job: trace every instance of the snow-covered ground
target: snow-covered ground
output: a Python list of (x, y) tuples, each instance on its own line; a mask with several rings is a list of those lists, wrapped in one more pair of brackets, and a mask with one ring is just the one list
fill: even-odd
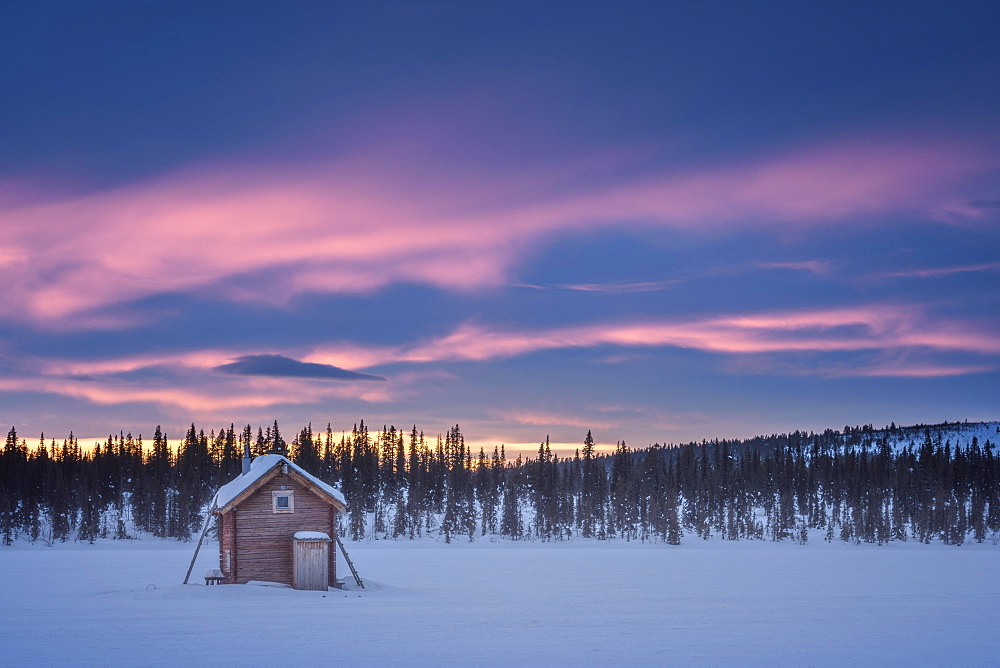
[[(0, 548), (0, 663), (5, 665), (162, 664), (296, 665), (301, 664), (579, 664), (992, 665), (1000, 665), (1000, 548), (990, 544), (955, 547), (898, 542), (883, 547), (845, 544), (700, 541), (690, 538), (680, 546), (578, 540), (564, 543), (377, 541), (346, 545), (368, 588), (321, 592), (257, 586), (202, 586), (201, 574), (216, 565), (216, 545), (203, 547), (190, 585), (181, 585), (194, 545), (154, 540)], [(340, 578), (352, 582), (346, 566), (340, 566)]]

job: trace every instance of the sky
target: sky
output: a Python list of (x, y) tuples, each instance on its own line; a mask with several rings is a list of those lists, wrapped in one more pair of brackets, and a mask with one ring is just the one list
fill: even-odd
[(208, 429), (278, 421), (289, 436), (306, 424), (348, 431), (356, 422), (422, 429), (431, 437), (458, 423), (470, 444), (530, 450), (547, 437), (559, 447), (577, 448), (589, 429), (605, 448), (624, 440), (630, 447), (856, 425), (997, 419), (1000, 366), (1000, 7), (996, 2), (550, 2), (9, 2), (0, 4), (0, 424), (26, 438), (152, 433), (157, 424), (178, 438), (191, 422)]

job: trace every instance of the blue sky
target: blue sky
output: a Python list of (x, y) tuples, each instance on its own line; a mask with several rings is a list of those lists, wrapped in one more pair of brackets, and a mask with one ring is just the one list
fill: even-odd
[(183, 429), (191, 420), (206, 428), (278, 420), (289, 432), (307, 423), (417, 425), (433, 435), (458, 422), (474, 444), (580, 443), (589, 427), (601, 443), (647, 444), (868, 423), (996, 419), (1000, 366), (1000, 80), (1000, 10), (995, 3), (369, 3), (6, 3), (0, 10), (3, 148), (0, 155), (0, 419), (28, 436)]

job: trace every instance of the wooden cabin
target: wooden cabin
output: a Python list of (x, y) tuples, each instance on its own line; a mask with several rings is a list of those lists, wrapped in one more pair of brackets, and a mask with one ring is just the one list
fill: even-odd
[(324, 589), (336, 585), (336, 536), (337, 514), (345, 510), (345, 501), (339, 492), (281, 455), (267, 454), (251, 461), (244, 459), (244, 473), (221, 488), (216, 496), (212, 512), (217, 517), (220, 552), (220, 569), (224, 584), (244, 584), (250, 581), (278, 582), (304, 589)]

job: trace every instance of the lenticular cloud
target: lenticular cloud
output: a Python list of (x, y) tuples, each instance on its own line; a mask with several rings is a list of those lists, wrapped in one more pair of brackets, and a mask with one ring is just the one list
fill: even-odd
[(385, 379), (379, 376), (349, 371), (333, 365), (307, 362), (302, 362), (276, 354), (242, 356), (233, 362), (215, 367), (215, 371), (235, 375), (260, 376), (269, 376), (339, 380), (363, 380), (384, 381)]

